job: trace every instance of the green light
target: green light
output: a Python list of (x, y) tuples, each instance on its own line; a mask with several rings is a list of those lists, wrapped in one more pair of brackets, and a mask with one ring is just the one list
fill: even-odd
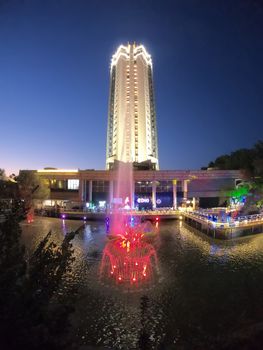
[(244, 186), (245, 187), (242, 187), (229, 191), (227, 195), (230, 197), (239, 198), (243, 196), (247, 196), (249, 192), (249, 191), (248, 187)]

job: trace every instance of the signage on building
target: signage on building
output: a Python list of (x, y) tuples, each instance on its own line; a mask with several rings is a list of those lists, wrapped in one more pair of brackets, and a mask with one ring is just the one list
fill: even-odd
[(156, 202), (158, 205), (162, 203), (162, 200), (161, 199), (157, 199)]
[(141, 204), (144, 203), (149, 203), (150, 201), (150, 199), (148, 198), (139, 198), (138, 197), (137, 202)]

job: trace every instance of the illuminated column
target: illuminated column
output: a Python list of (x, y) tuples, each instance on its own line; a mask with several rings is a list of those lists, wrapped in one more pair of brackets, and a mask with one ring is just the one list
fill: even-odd
[(186, 179), (187, 180), (183, 180), (183, 197), (186, 202), (187, 199), (188, 185), (188, 180)]
[(195, 210), (196, 204), (196, 200), (194, 196), (192, 202), (193, 210)]
[(113, 180), (110, 180), (109, 185), (109, 206), (111, 207), (113, 200), (113, 188), (114, 184)]
[(152, 181), (152, 209), (156, 209), (156, 186), (157, 188), (156, 184), (156, 181)]
[(79, 198), (82, 203), (83, 200), (84, 187), (84, 183), (82, 179), (80, 179), (79, 182)]
[(177, 181), (175, 178), (173, 181), (173, 208), (176, 209), (177, 209)]
[(81, 198), (82, 202), (86, 202), (86, 180), (82, 179), (84, 180), (80, 180), (81, 192), (82, 190)]
[(82, 180), (84, 181), (84, 202), (86, 202), (87, 198), (87, 184), (86, 180)]
[(89, 180), (89, 201), (91, 204), (92, 200), (92, 180)]

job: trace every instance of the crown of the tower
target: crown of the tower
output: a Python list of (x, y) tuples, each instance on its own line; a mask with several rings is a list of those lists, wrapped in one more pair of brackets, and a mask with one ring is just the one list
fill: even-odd
[(140, 55), (142, 55), (145, 61), (152, 67), (152, 62), (151, 55), (150, 55), (142, 44), (139, 45), (133, 44), (132, 45), (128, 43), (127, 46), (121, 45), (118, 48), (116, 52), (112, 57), (111, 64), (111, 68), (115, 65), (116, 65), (120, 57), (123, 57), (128, 60), (129, 60), (131, 56), (132, 54), (134, 59), (135, 59)]

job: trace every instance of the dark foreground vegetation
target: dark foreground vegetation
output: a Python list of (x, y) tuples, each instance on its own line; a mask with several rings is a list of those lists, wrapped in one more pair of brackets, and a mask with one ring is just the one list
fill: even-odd
[(67, 335), (70, 325), (69, 320), (69, 316), (73, 310), (73, 293), (71, 298), (59, 298), (57, 292), (63, 276), (69, 270), (74, 259), (73, 255), (72, 240), (77, 232), (68, 233), (65, 237), (61, 245), (54, 244), (51, 240), (52, 232), (48, 233), (31, 256), (27, 260), (24, 247), (20, 244), (21, 230), (15, 214), (9, 217), (5, 222), (0, 223), (0, 349), (4, 350), (23, 349), (52, 349), (71, 348)]

